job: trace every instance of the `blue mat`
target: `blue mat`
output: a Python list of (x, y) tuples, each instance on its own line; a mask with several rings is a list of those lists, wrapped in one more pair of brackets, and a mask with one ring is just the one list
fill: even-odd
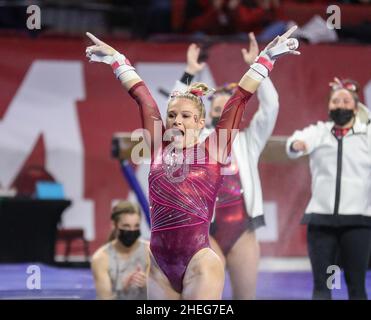
[(27, 268), (32, 264), (0, 264), (0, 298), (3, 299), (88, 299), (95, 299), (96, 296), (92, 273), (89, 269), (62, 268), (54, 267), (42, 264), (36, 264), (40, 269), (40, 289), (27, 289), (27, 279), (32, 275), (27, 273)]
[[(33, 275), (27, 274), (27, 268), (32, 264), (0, 264), (0, 299), (78, 299), (91, 300), (96, 298), (94, 283), (92, 274), (90, 269), (83, 268), (79, 269), (75, 268), (61, 268), (40, 264), (36, 264), (40, 269), (40, 289), (27, 289), (27, 279)], [(300, 300), (311, 298), (312, 284), (312, 276), (310, 272), (260, 272), (258, 278), (257, 299), (271, 299), (275, 300), (296, 299)], [(344, 277), (342, 277), (341, 288), (333, 290), (333, 299), (347, 299), (347, 292)], [(225, 289), (223, 295), (223, 299), (232, 299), (231, 290), (228, 276), (227, 275)], [(366, 284), (369, 298), (371, 296), (371, 272), (368, 272)]]
[[(257, 285), (257, 299), (264, 300), (306, 300), (311, 299), (312, 295), (313, 283), (312, 272), (291, 272), (260, 272), (258, 276)], [(341, 281), (341, 289), (333, 289), (332, 294), (332, 298), (335, 300), (341, 300), (348, 299), (347, 289), (344, 278), (344, 274), (342, 272)], [(232, 299), (232, 292), (228, 275), (227, 273), (223, 295), (223, 299)], [(371, 298), (371, 272), (367, 272), (366, 287), (369, 299)]]

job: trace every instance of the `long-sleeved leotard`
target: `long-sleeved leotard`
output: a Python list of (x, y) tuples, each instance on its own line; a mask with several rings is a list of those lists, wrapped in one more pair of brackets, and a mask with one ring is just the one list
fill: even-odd
[[(234, 161), (229, 165), (224, 168), (229, 173), (223, 177), (223, 183), (219, 189), (216, 201), (214, 218), (210, 228), (210, 233), (217, 242), (226, 257), (232, 248), (241, 236), (246, 230), (251, 231), (264, 224), (263, 213), (263, 203), (261, 193), (261, 186), (258, 171), (258, 159), (267, 141), (273, 130), (276, 120), (279, 108), (278, 99), (278, 95), (271, 81), (268, 77), (262, 82), (257, 91), (259, 103), (259, 107), (248, 126), (241, 129), (240, 142), (239, 144), (234, 143), (233, 149)], [(176, 81), (172, 91), (184, 91), (187, 87), (187, 83), (192, 79), (186, 79), (186, 81)], [(211, 134), (215, 130), (211, 128), (206, 128), (202, 130), (200, 139), (201, 141)]]
[[(168, 160), (174, 155), (169, 148), (169, 142), (157, 143), (161, 148), (152, 148), (152, 159), (149, 178), (149, 193), (151, 213), (151, 232), (150, 249), (158, 265), (167, 277), (175, 290), (181, 293), (183, 278), (187, 267), (192, 257), (200, 250), (209, 246), (209, 228), (213, 213), (217, 192), (222, 181), (221, 170), (222, 165), (216, 161), (216, 155), (211, 155), (210, 136), (203, 144), (198, 144), (190, 148), (183, 148), (185, 159), (192, 159), (196, 161), (189, 163), (177, 164)], [(222, 152), (225, 156), (230, 153), (232, 142), (232, 129), (238, 129), (241, 118), (247, 103), (252, 94), (239, 87), (227, 103), (214, 134), (218, 137), (220, 129), (227, 129), (227, 144)], [(154, 122), (161, 119), (157, 106), (144, 83), (140, 82), (133, 86), (129, 92), (139, 105), (144, 128), (152, 134), (152, 141), (154, 144)]]

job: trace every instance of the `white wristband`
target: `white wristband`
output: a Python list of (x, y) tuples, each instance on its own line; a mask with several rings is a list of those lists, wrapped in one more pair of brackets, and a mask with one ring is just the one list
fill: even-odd
[[(135, 70), (126, 70), (124, 71), (118, 75), (118, 79), (123, 83), (125, 83), (135, 79), (140, 79), (139, 75), (137, 74)], [(121, 68), (120, 66), (119, 68)]]
[(247, 72), (246, 74), (251, 78), (258, 82), (260, 82), (264, 80), (264, 76), (263, 76), (259, 73), (253, 69), (251, 67)]
[[(249, 71), (251, 70), (255, 72), (251, 74), (255, 76), (250, 76), (253, 78), (258, 81), (261, 81), (268, 76), (268, 69), (263, 65), (259, 63), (255, 63), (250, 67)], [(258, 79), (255, 79), (256, 78)]]
[(116, 77), (117, 78), (118, 78), (124, 73), (131, 70), (135, 70), (135, 69), (130, 63), (130, 62), (124, 55), (117, 52), (112, 56), (113, 59), (111, 63), (111, 66)]

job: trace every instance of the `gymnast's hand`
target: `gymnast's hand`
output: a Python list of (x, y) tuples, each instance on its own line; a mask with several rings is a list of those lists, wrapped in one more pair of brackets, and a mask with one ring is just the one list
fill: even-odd
[(110, 63), (112, 59), (108, 58), (114, 56), (117, 52), (116, 50), (107, 44), (96, 37), (92, 34), (88, 32), (86, 34), (94, 44), (94, 45), (90, 46), (86, 48), (86, 55), (90, 60), (92, 62), (103, 62), (108, 64), (112, 64)]
[(299, 47), (299, 43), (297, 39), (293, 38), (289, 38), (292, 33), (297, 29), (297, 26), (293, 26), (281, 36), (277, 36), (274, 40), (267, 45), (260, 55), (264, 52), (269, 58), (270, 59), (274, 61), (279, 57), (286, 54), (300, 55), (300, 52), (295, 50)]
[(88, 31), (86, 34), (90, 39), (95, 44), (86, 48), (86, 55), (89, 59), (90, 62), (102, 62), (111, 66), (116, 78), (120, 79), (124, 87), (128, 90), (136, 83), (141, 80), (137, 73), (135, 72), (135, 68), (131, 65), (130, 61), (122, 54), (117, 51), (113, 48), (90, 33)]
[(300, 52), (296, 50), (298, 48), (299, 44), (298, 40), (294, 38), (289, 38), (292, 33), (297, 29), (297, 26), (294, 26), (281, 36), (277, 36), (273, 41), (269, 43), (263, 51), (259, 55), (256, 59), (254, 64), (251, 65), (251, 69), (256, 72), (248, 74), (256, 80), (260, 81), (268, 76), (269, 72), (273, 69), (273, 66), (277, 58), (287, 54), (296, 55), (300, 55)]
[(255, 36), (253, 32), (250, 32), (249, 35), (250, 44), (249, 47), (249, 51), (246, 51), (248, 50), (244, 48), (241, 50), (242, 54), (244, 60), (249, 66), (253, 64), (259, 53), (259, 49), (258, 44), (256, 40)]
[(188, 74), (195, 75), (204, 69), (205, 65), (205, 62), (199, 63), (198, 60), (201, 51), (200, 47), (193, 43), (188, 47), (187, 54), (187, 66), (185, 70)]

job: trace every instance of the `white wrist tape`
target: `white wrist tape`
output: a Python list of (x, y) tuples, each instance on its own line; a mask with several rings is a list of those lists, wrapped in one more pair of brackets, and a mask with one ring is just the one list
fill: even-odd
[(256, 59), (254, 64), (249, 67), (259, 74), (264, 78), (268, 77), (269, 72), (273, 69), (274, 61), (270, 60), (269, 58), (264, 51), (256, 58)]
[[(260, 82), (264, 80), (264, 78), (268, 76), (268, 70), (263, 66), (259, 64), (255, 63), (254, 63), (247, 72), (247, 74), (248, 76), (256, 81)], [(263, 70), (257, 71), (256, 69), (265, 69)], [(266, 73), (266, 75), (262, 75), (261, 72)]]
[[(118, 78), (121, 82), (125, 83), (132, 80), (136, 79), (140, 79), (139, 75), (137, 74), (135, 70), (124, 70), (126, 71), (122, 71), (119, 75)], [(120, 66), (119, 68), (121, 68)]]
[(131, 64), (130, 62), (124, 55), (117, 52), (111, 57), (113, 57), (113, 61), (111, 64), (111, 66), (116, 77), (117, 78), (121, 77), (120, 76), (128, 71), (135, 70), (135, 69)]
[(99, 56), (95, 54), (89, 54), (89, 52), (87, 52), (87, 54), (90, 60), (90, 62), (100, 62), (105, 63), (111, 65), (111, 66), (116, 77), (117, 78), (119, 78), (122, 74), (135, 69), (130, 63), (130, 62), (124, 55), (117, 52), (116, 51), (114, 55), (111, 55)]

